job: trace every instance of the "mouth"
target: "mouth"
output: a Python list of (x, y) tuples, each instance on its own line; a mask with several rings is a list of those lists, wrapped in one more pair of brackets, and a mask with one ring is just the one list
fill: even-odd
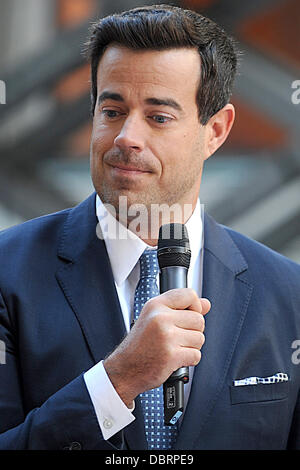
[(131, 165), (113, 164), (108, 164), (108, 165), (116, 175), (119, 174), (119, 175), (130, 176), (136, 176), (151, 173), (150, 171), (141, 169), (137, 167)]

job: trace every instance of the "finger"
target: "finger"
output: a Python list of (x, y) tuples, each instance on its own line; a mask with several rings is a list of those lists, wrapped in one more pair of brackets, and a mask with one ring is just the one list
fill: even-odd
[(203, 315), (198, 312), (195, 312), (191, 310), (175, 310), (177, 311), (173, 311), (174, 324), (179, 328), (181, 328), (189, 330), (194, 330), (203, 332), (205, 327), (205, 320)]
[(179, 288), (175, 289), (172, 289), (164, 293), (157, 297), (161, 302), (167, 306), (172, 309), (176, 309), (183, 310), (188, 309), (196, 311), (201, 313), (202, 309), (202, 303), (195, 290), (188, 288)]
[(211, 308), (211, 304), (209, 300), (205, 298), (201, 298), (200, 301), (201, 299), (202, 308), (202, 312), (201, 310), (202, 315), (204, 315), (209, 312)]
[(180, 346), (188, 348), (194, 348), (198, 350), (200, 350), (202, 347), (205, 341), (205, 337), (203, 333), (199, 331), (191, 330), (183, 330), (181, 329), (178, 335), (178, 339)]
[(193, 366), (195, 366), (200, 362), (201, 358), (201, 353), (200, 349), (192, 348), (188, 348), (182, 347), (181, 350), (180, 356), (181, 364), (182, 365), (178, 367)]

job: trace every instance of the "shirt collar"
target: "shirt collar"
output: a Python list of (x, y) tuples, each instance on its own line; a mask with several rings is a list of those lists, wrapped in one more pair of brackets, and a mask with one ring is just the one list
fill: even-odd
[[(115, 282), (119, 286), (125, 281), (138, 261), (145, 249), (155, 249), (155, 247), (150, 246), (123, 225), (106, 209), (99, 196), (97, 194), (96, 199), (96, 212), (101, 230), (101, 234), (105, 243), (110, 261)], [(201, 206), (199, 198), (193, 213), (185, 225), (188, 232), (191, 251), (191, 260), (190, 267), (192, 270), (201, 249), (203, 227), (201, 213)]]

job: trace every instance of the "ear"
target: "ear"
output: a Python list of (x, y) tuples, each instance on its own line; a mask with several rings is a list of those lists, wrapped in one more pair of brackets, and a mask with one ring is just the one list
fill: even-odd
[(230, 103), (226, 105), (213, 116), (210, 119), (206, 125), (207, 135), (207, 158), (213, 154), (225, 141), (229, 134), (235, 119), (235, 110), (233, 105)]

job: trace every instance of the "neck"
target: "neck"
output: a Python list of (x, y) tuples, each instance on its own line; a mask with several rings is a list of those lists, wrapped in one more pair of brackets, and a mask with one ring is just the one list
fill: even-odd
[[(137, 236), (143, 240), (148, 246), (157, 246), (160, 227), (167, 224), (176, 223), (184, 224), (189, 220), (193, 213), (196, 206), (198, 197), (192, 203), (181, 205), (179, 203), (169, 207), (167, 204), (153, 207), (150, 212), (146, 211), (139, 211), (139, 214), (137, 218), (132, 217), (128, 222), (126, 226), (128, 230), (132, 231)], [(122, 220), (118, 219), (120, 223), (124, 224)]]
[(191, 217), (195, 209), (198, 198), (198, 192), (193, 199), (183, 203), (176, 203), (171, 206), (167, 204), (151, 204), (150, 207), (142, 204), (137, 204), (131, 205), (129, 210), (125, 205), (126, 211), (123, 206), (117, 207), (108, 204), (104, 204), (106, 210), (124, 227), (133, 233), (142, 240), (149, 246), (157, 246), (160, 226), (175, 223), (185, 224)]

